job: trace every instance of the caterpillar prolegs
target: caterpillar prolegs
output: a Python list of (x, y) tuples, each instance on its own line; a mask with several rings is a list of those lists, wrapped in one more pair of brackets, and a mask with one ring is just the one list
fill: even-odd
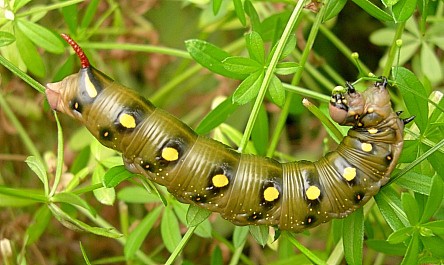
[(157, 108), (151, 103), (133, 91), (119, 84), (91, 66), (81, 48), (68, 35), (63, 35), (79, 56), (82, 66), (80, 72), (67, 77), (60, 82), (48, 84), (45, 92), (52, 109), (65, 113), (82, 122), (102, 144), (122, 153), (125, 166), (132, 172), (142, 174), (151, 180), (165, 186), (179, 201), (195, 204), (221, 214), (226, 219), (237, 225), (255, 224), (276, 226), (283, 230), (300, 231), (326, 222), (332, 218), (344, 217), (367, 202), (387, 181), (399, 158), (403, 143), (403, 126), (408, 120), (401, 120), (392, 109), (385, 79), (359, 94), (349, 83), (346, 88), (338, 87), (333, 90), (329, 109), (332, 119), (342, 125), (353, 126), (336, 149), (315, 162), (301, 161), (282, 163), (270, 158), (240, 153), (217, 141), (197, 134), (189, 127), (163, 110)]

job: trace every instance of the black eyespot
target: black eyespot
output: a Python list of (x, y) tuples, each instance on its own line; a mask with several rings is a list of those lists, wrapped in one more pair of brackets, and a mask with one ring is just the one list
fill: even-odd
[(207, 200), (206, 197), (203, 196), (199, 194), (195, 194), (197, 195), (193, 195), (191, 198), (191, 200), (197, 203), (206, 203)]
[(304, 221), (304, 225), (308, 227), (309, 226), (311, 226), (316, 223), (317, 219), (316, 216), (312, 215), (308, 215), (308, 217), (307, 215)]
[(247, 219), (249, 219), (247, 220), (251, 222), (256, 221), (262, 219), (263, 217), (262, 213), (256, 212), (258, 213), (253, 213), (249, 215)]
[(100, 130), (100, 138), (107, 141), (112, 141), (113, 139), (113, 135), (112, 131), (108, 128), (104, 128)]
[(360, 202), (364, 199), (365, 193), (363, 192), (356, 192), (354, 195), (354, 199), (355, 203), (359, 203)]
[(80, 114), (82, 113), (83, 109), (83, 107), (81, 103), (75, 98), (76, 99), (71, 100), (69, 103), (69, 107), (73, 110), (79, 113)]

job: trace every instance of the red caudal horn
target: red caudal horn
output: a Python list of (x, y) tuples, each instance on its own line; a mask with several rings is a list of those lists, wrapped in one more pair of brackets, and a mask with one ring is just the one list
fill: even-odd
[(75, 51), (79, 58), (81, 62), (82, 68), (88, 68), (90, 65), (90, 63), (88, 59), (82, 49), (69, 35), (62, 33), (61, 35), (73, 49)]

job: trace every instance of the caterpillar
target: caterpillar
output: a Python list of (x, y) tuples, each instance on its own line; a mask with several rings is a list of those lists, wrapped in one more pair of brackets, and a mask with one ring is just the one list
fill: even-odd
[(329, 105), (330, 117), (340, 125), (352, 126), (336, 150), (329, 153), (315, 162), (301, 161), (281, 163), (271, 158), (239, 153), (229, 147), (206, 136), (198, 135), (189, 127), (173, 116), (158, 108), (134, 91), (119, 84), (92, 66), (79, 45), (66, 34), (61, 34), (80, 58), (81, 66), (79, 73), (68, 76), (59, 82), (47, 84), (45, 93), (52, 109), (66, 114), (80, 121), (104, 145), (122, 153), (124, 164), (129, 171), (140, 174), (163, 186), (181, 202), (197, 205), (218, 213), (236, 225), (267, 225), (290, 231), (299, 232), (336, 218), (343, 218), (368, 201), (385, 184), (396, 165), (403, 146), (403, 127), (414, 118), (402, 119), (392, 108), (385, 78), (360, 93), (348, 82), (345, 87), (336, 87), (333, 91)]

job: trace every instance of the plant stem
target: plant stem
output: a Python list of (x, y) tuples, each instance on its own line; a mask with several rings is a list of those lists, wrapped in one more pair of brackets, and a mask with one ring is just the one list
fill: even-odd
[[(22, 125), (9, 106), (9, 105), (6, 101), (2, 93), (0, 93), (0, 107), (6, 115), (9, 120), (17, 131), (25, 146), (27, 148), (31, 155), (35, 156), (42, 164), (44, 164), (43, 159), (40, 154), (33, 142), (27, 133), (27, 131)], [(0, 56), (0, 58), (4, 58)]]
[[(323, 18), (325, 13), (325, 7), (328, 3), (328, 0), (322, 6), (311, 29), (307, 42), (300, 59), (299, 63), (301, 67), (299, 69), (296, 73), (292, 81), (293, 86), (299, 84), (303, 72), (309, 55), (311, 51), (318, 32)], [(276, 125), (276, 130), (275, 130), (268, 149), (266, 155), (271, 158), (276, 148), (290, 110), (292, 98), (292, 94), (290, 92), (287, 97)]]
[(382, 75), (387, 77), (390, 75), (391, 69), (397, 53), (397, 51), (399, 48), (396, 42), (399, 39), (401, 39), (402, 34), (404, 30), (405, 24), (405, 22), (402, 22), (398, 24), (395, 35), (393, 39), (392, 44), (390, 48), (387, 60), (385, 65), (383, 71)]
[(262, 83), (257, 97), (252, 109), (252, 113), (247, 123), (243, 136), (239, 145), (238, 151), (241, 152), (245, 149), (249, 140), (255, 122), (259, 112), (260, 106), (261, 106), (271, 79), (274, 73), (275, 68), (281, 55), (285, 45), (296, 23), (303, 8), (305, 1), (298, 1), (298, 2), (293, 11), (278, 43), (275, 51), (265, 72), (265, 75)]

